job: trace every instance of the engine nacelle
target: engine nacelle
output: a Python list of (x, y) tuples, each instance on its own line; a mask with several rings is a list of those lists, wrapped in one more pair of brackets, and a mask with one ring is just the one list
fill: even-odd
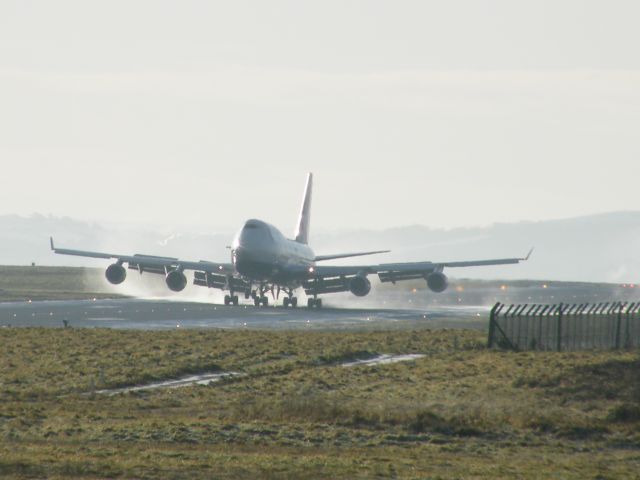
[(115, 285), (120, 284), (125, 280), (126, 276), (126, 271), (124, 267), (120, 264), (114, 263), (109, 266), (106, 270), (105, 274), (106, 278), (110, 283)]
[(361, 297), (366, 296), (370, 292), (371, 288), (371, 284), (369, 280), (364, 276), (359, 275), (352, 278), (349, 283), (349, 290), (355, 295)]
[(433, 272), (426, 277), (427, 286), (432, 292), (440, 293), (447, 289), (448, 285), (448, 280), (447, 276), (440, 272)]
[(185, 289), (187, 283), (187, 279), (183, 272), (176, 270), (174, 270), (169, 272), (166, 276), (166, 283), (169, 289), (175, 292), (179, 292)]

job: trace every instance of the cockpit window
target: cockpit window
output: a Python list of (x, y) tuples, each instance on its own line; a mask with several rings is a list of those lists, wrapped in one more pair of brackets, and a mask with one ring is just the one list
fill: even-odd
[(264, 242), (269, 240), (273, 241), (272, 227), (271, 229), (268, 224), (258, 220), (248, 220), (244, 225), (241, 233), (242, 241), (247, 242)]

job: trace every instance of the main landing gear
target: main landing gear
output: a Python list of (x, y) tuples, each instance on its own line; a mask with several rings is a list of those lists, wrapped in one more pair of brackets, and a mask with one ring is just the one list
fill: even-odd
[[(262, 306), (265, 307), (269, 305), (269, 299), (265, 294), (266, 290), (263, 286), (255, 290), (245, 290), (244, 295), (245, 299), (251, 298), (256, 307)], [(288, 296), (283, 299), (283, 305), (285, 308), (289, 307), (296, 308), (298, 305), (298, 301), (297, 297), (293, 296), (293, 290), (288, 289)], [(239, 297), (232, 292), (229, 292), (232, 294), (224, 296), (224, 304), (228, 306), (229, 305), (237, 306), (239, 302)], [(322, 303), (320, 299), (315, 299), (313, 303), (309, 303), (310, 308), (314, 306), (320, 308)]]
[(265, 307), (268, 306), (268, 297), (264, 296), (265, 295), (261, 296), (256, 295), (253, 299), (254, 300), (254, 304), (256, 307), (261, 305)]
[(233, 304), (231, 305), (237, 306), (239, 302), (239, 299), (237, 295), (225, 295), (224, 300), (224, 304), (227, 306)]
[[(297, 308), (298, 301), (297, 297), (293, 296), (294, 289), (288, 288), (286, 289), (287, 295), (288, 296), (283, 299), (283, 306), (286, 308), (290, 306), (293, 308)], [(277, 290), (280, 291), (280, 289)]]
[(322, 299), (318, 298), (308, 298), (307, 305), (308, 308), (314, 308), (314, 307), (319, 309), (322, 308)]
[(254, 305), (257, 307), (262, 305), (264, 307), (268, 306), (268, 297), (264, 295), (264, 291), (262, 288), (258, 291), (259, 290), (253, 290), (251, 293), (251, 298), (253, 298)]
[(298, 302), (297, 297), (296, 297), (290, 296), (292, 297), (285, 297), (283, 300), (283, 305), (284, 307), (288, 307), (291, 306), (292, 308), (296, 308)]

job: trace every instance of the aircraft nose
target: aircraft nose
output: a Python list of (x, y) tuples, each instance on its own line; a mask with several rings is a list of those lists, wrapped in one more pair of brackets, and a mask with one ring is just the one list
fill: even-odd
[(272, 239), (268, 227), (263, 222), (256, 220), (248, 220), (245, 224), (240, 233), (238, 239), (239, 246), (253, 248), (260, 247), (264, 248), (272, 243)]

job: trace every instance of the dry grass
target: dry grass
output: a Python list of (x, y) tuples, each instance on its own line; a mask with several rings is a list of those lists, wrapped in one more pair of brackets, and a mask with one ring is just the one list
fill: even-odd
[[(425, 478), (512, 477), (609, 478), (633, 477), (640, 466), (640, 373), (638, 352), (502, 352), (483, 349), (484, 335), (474, 331), (310, 332), (210, 331), (153, 332), (76, 329), (0, 329), (0, 478), (108, 478)], [(91, 393), (95, 388), (109, 388), (216, 369), (245, 374), (214, 385), (106, 396)], [(377, 353), (424, 353), (425, 357), (411, 362), (372, 367), (342, 368), (338, 362)]]

